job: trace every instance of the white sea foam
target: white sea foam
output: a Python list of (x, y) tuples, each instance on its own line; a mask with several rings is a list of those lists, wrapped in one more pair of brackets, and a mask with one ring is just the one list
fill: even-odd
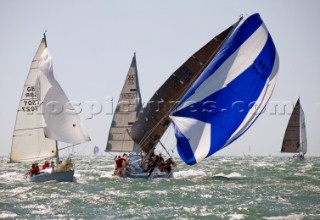
[(120, 178), (118, 176), (114, 175), (114, 172), (112, 171), (107, 171), (109, 172), (103, 171), (101, 172), (100, 173), (100, 178)]
[(298, 220), (303, 219), (304, 215), (302, 214), (290, 214), (292, 215), (284, 216), (279, 216), (269, 217), (265, 217), (265, 219), (272, 220)]
[(3, 219), (14, 218), (18, 216), (18, 215), (12, 212), (6, 211), (0, 211), (0, 218)]
[(228, 215), (230, 216), (230, 220), (238, 220), (246, 218), (245, 217), (245, 215), (241, 214), (230, 214), (232, 215)]
[(220, 177), (232, 180), (244, 179), (247, 177), (242, 175), (242, 174), (235, 172), (233, 172), (229, 174), (219, 173), (213, 176), (216, 177)]
[(174, 172), (173, 175), (174, 178), (181, 179), (191, 177), (195, 177), (199, 176), (200, 177), (207, 176), (205, 172), (201, 170), (192, 170), (190, 169), (186, 171), (182, 171)]
[(23, 173), (15, 172), (8, 172), (0, 175), (0, 180), (4, 182), (12, 182), (12, 181), (16, 182), (19, 181), (17, 182), (25, 181), (25, 175), (21, 174)]
[(275, 164), (263, 161), (259, 161), (252, 164), (256, 167), (274, 167), (275, 165)]

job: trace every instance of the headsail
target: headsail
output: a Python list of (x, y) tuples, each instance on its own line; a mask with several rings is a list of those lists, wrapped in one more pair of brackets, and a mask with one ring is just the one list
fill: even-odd
[(45, 137), (43, 129), (43, 118), (40, 111), (39, 102), (36, 96), (35, 89), (35, 83), (37, 79), (39, 64), (41, 61), (41, 56), (46, 47), (46, 40), (44, 36), (32, 61), (31, 65), (24, 87), (17, 112), (16, 121), (13, 134), (10, 158), (10, 162), (17, 162), (32, 161), (40, 159), (53, 157), (57, 156), (58, 151), (57, 150), (56, 141)]
[(238, 25), (241, 19), (218, 35), (190, 57), (184, 64), (177, 69), (155, 93), (147, 104), (143, 109), (133, 126), (131, 132), (132, 139), (140, 146), (143, 151), (148, 152), (154, 148), (168, 127), (170, 123), (169, 115), (192, 84), (207, 66), (209, 62), (216, 54), (225, 40)]
[(46, 137), (59, 141), (66, 142), (64, 143), (78, 144), (90, 141), (90, 138), (78, 114), (75, 113), (72, 105), (61, 87), (54, 77), (53, 73), (53, 69), (52, 60), (49, 52), (47, 48), (45, 48), (40, 58), (38, 75), (35, 87), (36, 92), (42, 108), (45, 125), (44, 133)]
[(178, 151), (180, 156), (185, 163), (192, 165), (211, 155), (217, 151), (228, 145), (240, 136), (247, 130), (260, 114), (266, 105), (271, 95), (275, 85), (278, 68), (278, 56), (275, 46), (271, 37), (259, 14), (254, 14), (246, 19), (232, 34), (224, 43), (219, 51), (182, 99), (175, 111), (172, 112), (171, 119), (174, 125)]
[(300, 129), (301, 141), (301, 145), (299, 151), (303, 153), (304, 156), (307, 152), (307, 140), (306, 131), (305, 116), (304, 112), (300, 103), (300, 123), (301, 127), (300, 125), (301, 131)]
[(130, 136), (129, 133), (133, 124), (142, 108), (142, 103), (140, 91), (138, 78), (138, 74), (135, 54), (134, 54), (129, 70), (127, 74), (126, 79), (124, 84), (116, 107), (109, 133), (106, 149), (105, 151), (124, 152), (138, 152), (139, 150)]
[(288, 153), (298, 153), (302, 152), (304, 155), (307, 151), (307, 148), (306, 131), (304, 113), (301, 106), (300, 101), (300, 99), (298, 99), (295, 105), (289, 120), (285, 133), (282, 145), (281, 152)]

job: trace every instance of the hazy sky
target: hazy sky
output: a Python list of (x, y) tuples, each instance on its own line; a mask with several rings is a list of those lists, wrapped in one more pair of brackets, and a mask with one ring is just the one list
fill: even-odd
[[(7, 156), (10, 152), (13, 131), (18, 104), (32, 59), (41, 40), (43, 32), (47, 30), (48, 47), (53, 58), (54, 72), (56, 78), (70, 99), (81, 103), (83, 111), (80, 116), (88, 130), (92, 139), (91, 143), (79, 145), (75, 150), (81, 154), (92, 154), (94, 144), (104, 150), (112, 117), (108, 100), (112, 97), (115, 105), (124, 82), (134, 52), (136, 52), (142, 98), (145, 103), (167, 78), (188, 58), (208, 41), (235, 22), (241, 14), (249, 14), (259, 12), (270, 32), (276, 45), (280, 60), (280, 67), (276, 86), (267, 109), (246, 133), (230, 146), (220, 151), (217, 155), (240, 155), (250, 153), (254, 155), (279, 155), (284, 133), (293, 105), (300, 96), (306, 119), (308, 146), (307, 156), (320, 156), (320, 73), (318, 68), (320, 46), (319, 42), (320, 36), (320, 1), (289, 0), (285, 1), (253, 1), (249, 0), (227, 1), (202, 0), (120, 1), (94, 1), (23, 1), (5, 0), (0, 2), (0, 58), (1, 76), (0, 92), (1, 96), (0, 119), (0, 155)], [(175, 142), (172, 133), (164, 141), (170, 149)], [(90, 107), (95, 104), (95, 111), (101, 110), (100, 114), (95, 115), (90, 119)], [(286, 111), (283, 110), (283, 103), (287, 103)]]

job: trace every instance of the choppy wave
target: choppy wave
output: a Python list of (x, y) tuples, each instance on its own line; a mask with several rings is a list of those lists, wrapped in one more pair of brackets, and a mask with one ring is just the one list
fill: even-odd
[(268, 219), (272, 220), (285, 219), (320, 219), (320, 158), (308, 158), (304, 161), (296, 161), (285, 158), (257, 157), (221, 157), (205, 160), (201, 163), (194, 166), (188, 166), (178, 160), (178, 166), (174, 170), (173, 178), (148, 180), (144, 179), (130, 179), (113, 176), (114, 162), (112, 158), (98, 157), (78, 157), (73, 159), (76, 165), (75, 183), (64, 183), (50, 182), (37, 184), (26, 182), (24, 174), (29, 164), (6, 164), (6, 158), (0, 159), (0, 219), (14, 219), (18, 218), (29, 219), (200, 219)]

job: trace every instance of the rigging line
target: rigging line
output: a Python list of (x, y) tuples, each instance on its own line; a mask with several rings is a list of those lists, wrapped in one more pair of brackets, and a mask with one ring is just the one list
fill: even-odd
[(83, 153), (85, 148), (89, 146), (87, 145), (90, 143), (86, 142), (82, 148), (80, 152), (82, 154)]
[(113, 157), (116, 156), (114, 155), (108, 151), (105, 151), (106, 153)]
[(155, 144), (143, 159), (142, 158), (141, 164), (144, 164), (146, 160), (150, 157), (152, 151), (153, 153), (156, 146)]
[(65, 147), (61, 148), (59, 148), (59, 150), (63, 150), (68, 148), (73, 147), (77, 145), (80, 145), (78, 144), (72, 144), (74, 145), (69, 145)]
[(159, 140), (158, 144), (159, 142), (160, 144), (166, 152), (170, 158), (172, 157), (167, 150), (160, 140)]

